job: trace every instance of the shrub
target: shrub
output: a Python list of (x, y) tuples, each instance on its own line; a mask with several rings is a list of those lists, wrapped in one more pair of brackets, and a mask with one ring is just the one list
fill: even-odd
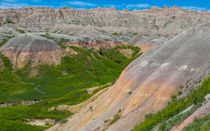
[(128, 94), (130, 95), (134, 92), (131, 91), (130, 90)]
[(6, 23), (9, 24), (16, 24), (14, 22), (8, 19), (6, 19)]
[(110, 125), (111, 125), (116, 122), (116, 121), (120, 119), (120, 115), (119, 114), (115, 114), (113, 119), (110, 121)]
[(110, 41), (112, 40), (108, 38), (104, 38), (104, 41)]
[(119, 34), (115, 32), (116, 33), (112, 33), (112, 35), (119, 36), (122, 34)]
[(21, 29), (15, 29), (20, 33), (25, 34), (25, 31)]

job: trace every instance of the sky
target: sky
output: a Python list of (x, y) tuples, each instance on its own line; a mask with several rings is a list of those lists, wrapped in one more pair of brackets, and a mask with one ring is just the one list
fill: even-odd
[(38, 6), (45, 7), (60, 8), (65, 6), (70, 7), (72, 7), (76, 9), (87, 9), (100, 7), (107, 8), (117, 8), (118, 10), (127, 9), (132, 11), (133, 10), (141, 10), (150, 8), (152, 6), (156, 6), (161, 7), (165, 5), (169, 7), (176, 5), (176, 6), (191, 10), (195, 10), (199, 11), (204, 10), (208, 10), (210, 13), (210, 0), (0, 0), (0, 7), (1, 9), (14, 8), (19, 8), (31, 6), (40, 7)]

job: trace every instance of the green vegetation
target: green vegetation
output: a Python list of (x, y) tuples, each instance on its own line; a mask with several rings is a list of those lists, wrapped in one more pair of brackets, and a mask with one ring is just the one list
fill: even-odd
[[(199, 106), (205, 99), (204, 97), (208, 94), (210, 93), (210, 77), (208, 77), (201, 85), (197, 90), (191, 92), (187, 97), (179, 99), (180, 100), (174, 99), (171, 101), (166, 108), (162, 110), (155, 114), (151, 114), (147, 115), (147, 116), (144, 122), (140, 123), (140, 125), (136, 126), (134, 130), (135, 131), (146, 131), (151, 130), (160, 123), (163, 122), (165, 122), (170, 118), (181, 112), (187, 108), (188, 107), (194, 104), (195, 106)], [(164, 127), (162, 130), (166, 130), (168, 129)]]
[(204, 117), (199, 119), (195, 119), (193, 123), (184, 128), (183, 131), (209, 131), (210, 129), (210, 114)]
[(35, 126), (25, 124), (21, 122), (9, 120), (4, 120), (4, 119), (2, 120), (1, 118), (0, 123), (0, 130), (3, 131), (30, 131), (28, 130), (33, 131), (42, 131), (46, 129), (47, 129), (47, 127)]
[(62, 46), (60, 47), (64, 49), (66, 46), (63, 44), (70, 41), (69, 39), (63, 39), (65, 38), (57, 39), (53, 37), (52, 37), (47, 33), (46, 35), (42, 35), (40, 36), (45, 37), (54, 41), (59, 45)]
[(8, 19), (6, 19), (6, 23), (9, 24), (14, 24), (14, 22)]
[(25, 34), (25, 31), (20, 29), (15, 29), (20, 33)]
[(104, 38), (104, 41), (110, 41), (112, 40), (108, 38)]
[[(0, 130), (36, 130), (43, 130), (49, 128), (49, 124), (43, 127), (29, 125), (25, 123), (30, 120), (39, 119), (50, 118), (56, 120), (56, 122), (65, 123), (66, 121), (65, 119), (73, 113), (66, 111), (61, 111), (57, 110), (49, 111), (48, 109), (64, 104), (68, 105), (72, 105), (80, 103), (86, 100), (100, 90), (108, 86), (103, 86), (99, 89), (95, 90), (93, 94), (89, 95), (85, 89), (89, 88), (102, 85), (109, 83), (113, 83), (119, 75), (124, 68), (133, 60), (140, 55), (138, 52), (141, 49), (131, 46), (118, 46), (114, 48), (110, 49), (105, 49), (103, 48), (98, 51), (90, 50), (85, 49), (71, 46), (71, 48), (77, 52), (77, 55), (70, 54), (62, 58), (61, 64), (57, 66), (44, 65), (31, 70), (30, 66), (26, 66), (24, 69), (13, 71), (11, 64), (7, 57), (0, 55), (0, 59), (2, 59), (5, 65), (5, 69), (0, 72), (0, 102), (13, 102), (20, 103), (24, 100), (42, 100), (36, 104), (30, 105), (23, 105), (7, 107), (0, 107)], [(121, 48), (128, 48), (133, 50), (133, 57), (128, 59), (117, 49)], [(35, 77), (29, 77), (32, 70), (36, 70), (40, 73)]]
[(112, 33), (112, 35), (118, 36), (122, 35), (121, 34), (114, 32), (116, 33)]
[(1, 42), (0, 43), (0, 47), (4, 45), (4, 44), (8, 42), (8, 40), (14, 37), (15, 36), (9, 36)]
[(132, 35), (133, 38), (135, 36), (139, 33), (136, 32), (135, 31)]
[(159, 126), (158, 127), (158, 131), (166, 131), (170, 130), (173, 126), (178, 125), (184, 121), (186, 119), (195, 111), (196, 111), (197, 108), (201, 106), (201, 104), (196, 104), (198, 105), (193, 106), (190, 110), (183, 113), (178, 114), (169, 119), (170, 120), (160, 122)]
[(75, 36), (77, 34), (69, 34), (69, 36)]
[(120, 119), (120, 115), (119, 114), (115, 114), (113, 119), (110, 121), (110, 125), (111, 125), (116, 122), (116, 121)]

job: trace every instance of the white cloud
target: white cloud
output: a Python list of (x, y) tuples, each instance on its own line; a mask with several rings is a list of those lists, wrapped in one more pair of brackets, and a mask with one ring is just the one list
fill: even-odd
[(199, 11), (204, 10), (206, 9), (202, 7), (190, 6), (183, 6), (182, 8), (190, 10), (196, 10)]
[(74, 1), (72, 2), (68, 2), (69, 4), (79, 6), (97, 6), (95, 4), (86, 2), (78, 1)]
[(17, 0), (2, 0), (2, 2), (15, 2)]
[(17, 0), (4, 0), (0, 1), (0, 9), (4, 9), (13, 8), (19, 8), (26, 7), (29, 5), (27, 4), (21, 3), (17, 3)]
[(0, 5), (0, 9), (4, 9), (13, 8), (20, 8), (28, 6), (27, 4), (12, 4), (14, 3), (1, 2)]
[(146, 8), (151, 6), (148, 4), (130, 4), (125, 7), (130, 8)]

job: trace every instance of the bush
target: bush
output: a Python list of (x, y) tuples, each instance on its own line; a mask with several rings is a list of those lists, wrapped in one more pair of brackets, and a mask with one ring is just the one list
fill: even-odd
[(115, 114), (113, 119), (110, 121), (110, 125), (111, 125), (116, 122), (116, 121), (120, 119), (120, 115), (119, 114)]
[(112, 33), (112, 35), (119, 36), (122, 34), (119, 34), (115, 32), (116, 33)]
[(25, 31), (20, 29), (15, 29), (20, 33), (25, 34)]
[(104, 41), (111, 41), (111, 39), (105, 38), (104, 37)]
[(14, 22), (8, 19), (6, 19), (6, 23), (9, 24), (16, 24)]

